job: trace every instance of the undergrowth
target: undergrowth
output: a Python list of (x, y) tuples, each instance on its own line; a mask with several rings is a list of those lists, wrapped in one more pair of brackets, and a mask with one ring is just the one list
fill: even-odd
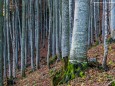
[(50, 63), (49, 61), (50, 65), (54, 63), (57, 59), (57, 56), (52, 57), (50, 59)]
[(75, 78), (76, 76), (84, 78), (82, 77), (85, 77), (85, 72), (84, 74), (86, 68), (87, 69), (88, 68), (88, 64), (87, 63), (83, 63), (71, 64), (69, 61), (68, 64), (66, 71), (63, 66), (60, 70), (57, 71), (53, 70), (50, 71), (50, 72), (52, 79), (52, 86), (56, 86), (61, 84), (68, 83), (68, 81), (69, 81)]

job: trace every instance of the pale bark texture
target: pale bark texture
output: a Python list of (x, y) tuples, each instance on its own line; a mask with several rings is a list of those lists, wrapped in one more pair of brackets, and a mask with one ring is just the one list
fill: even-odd
[(69, 31), (70, 29), (69, 33), (70, 39), (69, 37), (70, 42), (70, 46), (71, 48), (72, 36), (73, 27), (74, 15), (74, 7), (75, 3), (74, 5), (75, 0), (69, 0)]
[(76, 0), (75, 2), (75, 6), (74, 21), (73, 33), (72, 40), (72, 44), (70, 54), (70, 59), (69, 61), (74, 64), (76, 64), (78, 62), (86, 62), (87, 60), (87, 47), (88, 39), (87, 41), (88, 33), (88, 28), (89, 12), (90, 0)]
[(104, 55), (102, 63), (102, 66), (106, 71), (107, 67), (107, 62), (108, 48), (107, 40), (108, 30), (108, 25), (107, 21), (108, 23), (107, 19), (108, 21), (107, 12), (107, 0), (104, 0), (104, 9), (105, 7), (104, 12), (104, 30), (105, 28), (104, 35)]
[(52, 53), (51, 49), (52, 50), (51, 42), (52, 44), (52, 38), (51, 40), (52, 34), (52, 24), (53, 26), (52, 21), (53, 21), (52, 16), (52, 0), (48, 0), (49, 13), (49, 29), (48, 42), (48, 46), (47, 59), (47, 66), (50, 67), (49, 63), (49, 59), (51, 55), (51, 51)]
[(36, 22), (35, 22), (36, 36), (36, 69), (37, 69), (41, 66), (39, 65), (40, 59), (40, 34), (39, 30), (40, 32), (39, 25), (39, 0), (36, 0), (35, 7), (36, 11), (35, 9), (35, 16)]
[(111, 34), (112, 39), (115, 39), (115, 0), (111, 0), (111, 9), (110, 13), (111, 11), (110, 22)]
[(62, 0), (62, 57), (67, 57), (69, 54), (69, 49), (70, 51), (69, 46), (69, 0)]

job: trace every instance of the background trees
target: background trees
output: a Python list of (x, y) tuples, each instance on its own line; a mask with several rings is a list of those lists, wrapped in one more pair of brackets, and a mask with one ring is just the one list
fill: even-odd
[[(0, 58), (0, 70), (5, 72), (4, 73), (4, 78), (10, 78), (8, 79), (16, 78), (18, 74), (17, 75), (18, 71), (21, 71), (21, 75), (25, 77), (25, 72), (31, 65), (31, 70), (34, 71), (36, 70), (34, 69), (38, 69), (43, 66), (40, 63), (42, 58), (43, 57), (39, 54), (44, 53), (40, 51), (44, 49), (46, 50), (45, 55), (47, 52), (47, 59), (45, 58), (46, 63), (47, 61), (48, 68), (50, 68), (51, 60), (57, 58), (58, 58), (57, 61), (64, 59), (65, 65), (65, 69), (67, 69), (68, 62), (68, 58), (71, 63), (77, 64), (77, 62), (87, 62), (87, 52), (88, 48), (101, 43), (104, 43), (104, 50), (103, 61), (102, 65), (104, 69), (107, 65), (108, 45), (107, 40), (109, 40), (110, 35), (114, 40), (114, 8), (113, 4), (111, 3), (109, 8), (107, 0), (103, 0), (102, 4), (100, 4), (101, 0), (2, 0), (0, 3), (1, 8), (0, 13), (1, 13), (0, 20), (0, 40), (2, 40), (2, 33), (3, 35), (3, 41), (2, 41), (0, 41), (0, 46), (1, 51)], [(4, 24), (3, 23), (3, 19), (2, 12), (4, 12)], [(2, 29), (3, 25), (4, 25), (4, 28), (2, 32)], [(2, 62), (4, 62), (4, 66), (2, 66)], [(0, 72), (0, 76), (2, 76), (2, 72)], [(114, 2), (114, 0), (111, 0), (111, 2)], [(2, 43), (4, 41), (3, 46), (2, 47)], [(3, 71), (2, 67), (4, 67)], [(109, 26), (110, 23), (110, 28)]]

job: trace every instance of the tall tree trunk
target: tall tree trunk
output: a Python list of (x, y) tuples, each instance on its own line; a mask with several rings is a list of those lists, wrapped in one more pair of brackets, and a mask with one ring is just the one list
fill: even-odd
[(36, 36), (36, 68), (37, 70), (40, 66), (39, 61), (40, 63), (40, 34), (39, 30), (40, 32), (39, 21), (39, 0), (36, 0), (35, 5), (35, 10), (36, 8), (35, 13), (36, 11), (35, 16), (36, 22), (35, 22)]
[(53, 31), (52, 36), (52, 56), (53, 58), (56, 54), (56, 8), (55, 3), (56, 5), (55, 0), (53, 0), (53, 28), (52, 33)]
[(52, 37), (51, 39), (52, 35), (52, 20), (53, 22), (52, 15), (52, 0), (48, 0), (49, 13), (49, 29), (48, 42), (48, 46), (47, 59), (47, 65), (50, 69), (49, 59), (51, 55), (52, 50), (51, 52), (52, 49), (52, 45), (51, 47), (52, 43), (51, 45), (52, 41)]
[(111, 35), (112, 39), (115, 39), (115, 6), (114, 8), (115, 4), (115, 0), (111, 0), (111, 12), (110, 10), (111, 13), (110, 20), (111, 18), (110, 23)]
[(56, 6), (56, 54), (58, 58), (59, 59), (60, 59), (60, 55), (59, 44), (59, 1), (55, 0)]
[(69, 61), (74, 64), (83, 62), (87, 62), (87, 47), (88, 39), (87, 41), (88, 33), (88, 27), (89, 15), (89, 11), (90, 1), (88, 0), (76, 0), (75, 2), (75, 6), (74, 21), (73, 33), (72, 40), (72, 44), (70, 54), (70, 59)]
[[(16, 18), (16, 14), (15, 9), (12, 14), (12, 21), (13, 35), (13, 42), (12, 40), (13, 47), (12, 45), (13, 49), (13, 69), (12, 67), (13, 75), (14, 79), (16, 76), (16, 25), (15, 27), (16, 20), (15, 22)], [(13, 8), (15, 7), (15, 0), (12, 0)]]
[(35, 68), (34, 67), (34, 8), (33, 10), (34, 1), (32, 0), (30, 0), (30, 22), (31, 36), (31, 67), (33, 72)]
[(10, 25), (9, 21), (10, 23), (9, 15), (10, 17), (9, 8), (9, 0), (6, 0), (6, 21), (7, 35), (7, 44), (8, 50), (7, 48), (8, 58), (8, 69), (9, 75), (8, 75), (10, 79), (12, 76), (11, 65), (11, 61), (10, 48), (11, 44), (10, 46), (10, 29), (11, 29)]
[(3, 0), (0, 0), (0, 86), (3, 86)]
[(104, 30), (105, 28), (104, 35), (104, 55), (102, 63), (102, 66), (106, 71), (107, 67), (107, 62), (108, 48), (107, 40), (108, 30), (107, 32), (108, 28), (108, 24), (107, 21), (108, 23), (107, 10), (107, 0), (103, 0), (104, 2), (104, 9), (105, 7), (104, 12)]
[(25, 24), (26, 26), (25, 22), (26, 24), (25, 17), (25, 10), (26, 12), (25, 8), (25, 4), (26, 6), (25, 0), (22, 0), (22, 34), (21, 38), (22, 36), (21, 41), (21, 74), (23, 78), (25, 75), (25, 32), (26, 28), (25, 30), (26, 27)]
[(7, 34), (6, 21), (6, 0), (4, 0), (4, 27), (3, 31), (4, 35), (4, 47), (3, 45), (4, 49), (3, 53), (4, 55), (3, 54), (4, 62), (4, 78), (8, 77), (7, 76), (7, 68), (6, 70), (7, 62), (7, 37), (6, 32)]
[(69, 0), (69, 26), (70, 32), (69, 30), (70, 34), (69, 32), (70, 36), (69, 40), (70, 38), (70, 46), (71, 48), (72, 36), (73, 27), (74, 15), (74, 4), (75, 0)]
[(70, 49), (69, 44), (69, 0), (62, 0), (62, 57), (64, 58), (65, 68), (66, 69), (67, 68), (68, 60), (69, 53)]
[(20, 24), (18, 26), (18, 16), (19, 18), (18, 11), (19, 11), (17, 5), (17, 1), (15, 0), (15, 9), (16, 7), (15, 11), (16, 9), (15, 16), (15, 32), (16, 40), (15, 38), (16, 42), (16, 52), (15, 50), (16, 58), (15, 56), (16, 60), (16, 68), (18, 68), (18, 39), (19, 41), (18, 36), (18, 31)]

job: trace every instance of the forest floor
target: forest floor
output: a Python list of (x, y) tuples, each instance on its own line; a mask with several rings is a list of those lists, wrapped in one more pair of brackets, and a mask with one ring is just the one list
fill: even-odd
[[(62, 86), (109, 86), (112, 81), (115, 80), (115, 44), (113, 43), (109, 45), (108, 59), (107, 63), (109, 68), (109, 70), (105, 72), (104, 70), (96, 68), (97, 67), (89, 68), (87, 69), (85, 73), (86, 74), (84, 78), (77, 77), (74, 79), (68, 82), (68, 84), (59, 85)], [(35, 71), (36, 72), (31, 72), (31, 68), (28, 68), (26, 71), (26, 77), (22, 78), (21, 77), (19, 73), (18, 78), (16, 81), (16, 84), (12, 86), (52, 86), (52, 79), (50, 74), (50, 70), (48, 69), (46, 61), (46, 58), (47, 54), (46, 56), (47, 49), (43, 48), (45, 49), (41, 49), (41, 53), (44, 55), (41, 55), (40, 67), (41, 67), (40, 69)], [(101, 44), (96, 46), (95, 46), (88, 50), (88, 57), (91, 58), (95, 58), (95, 56), (100, 64), (102, 63), (103, 53), (103, 45)], [(59, 70), (62, 66), (63, 64), (61, 60), (60, 62), (53, 64), (51, 69)]]

